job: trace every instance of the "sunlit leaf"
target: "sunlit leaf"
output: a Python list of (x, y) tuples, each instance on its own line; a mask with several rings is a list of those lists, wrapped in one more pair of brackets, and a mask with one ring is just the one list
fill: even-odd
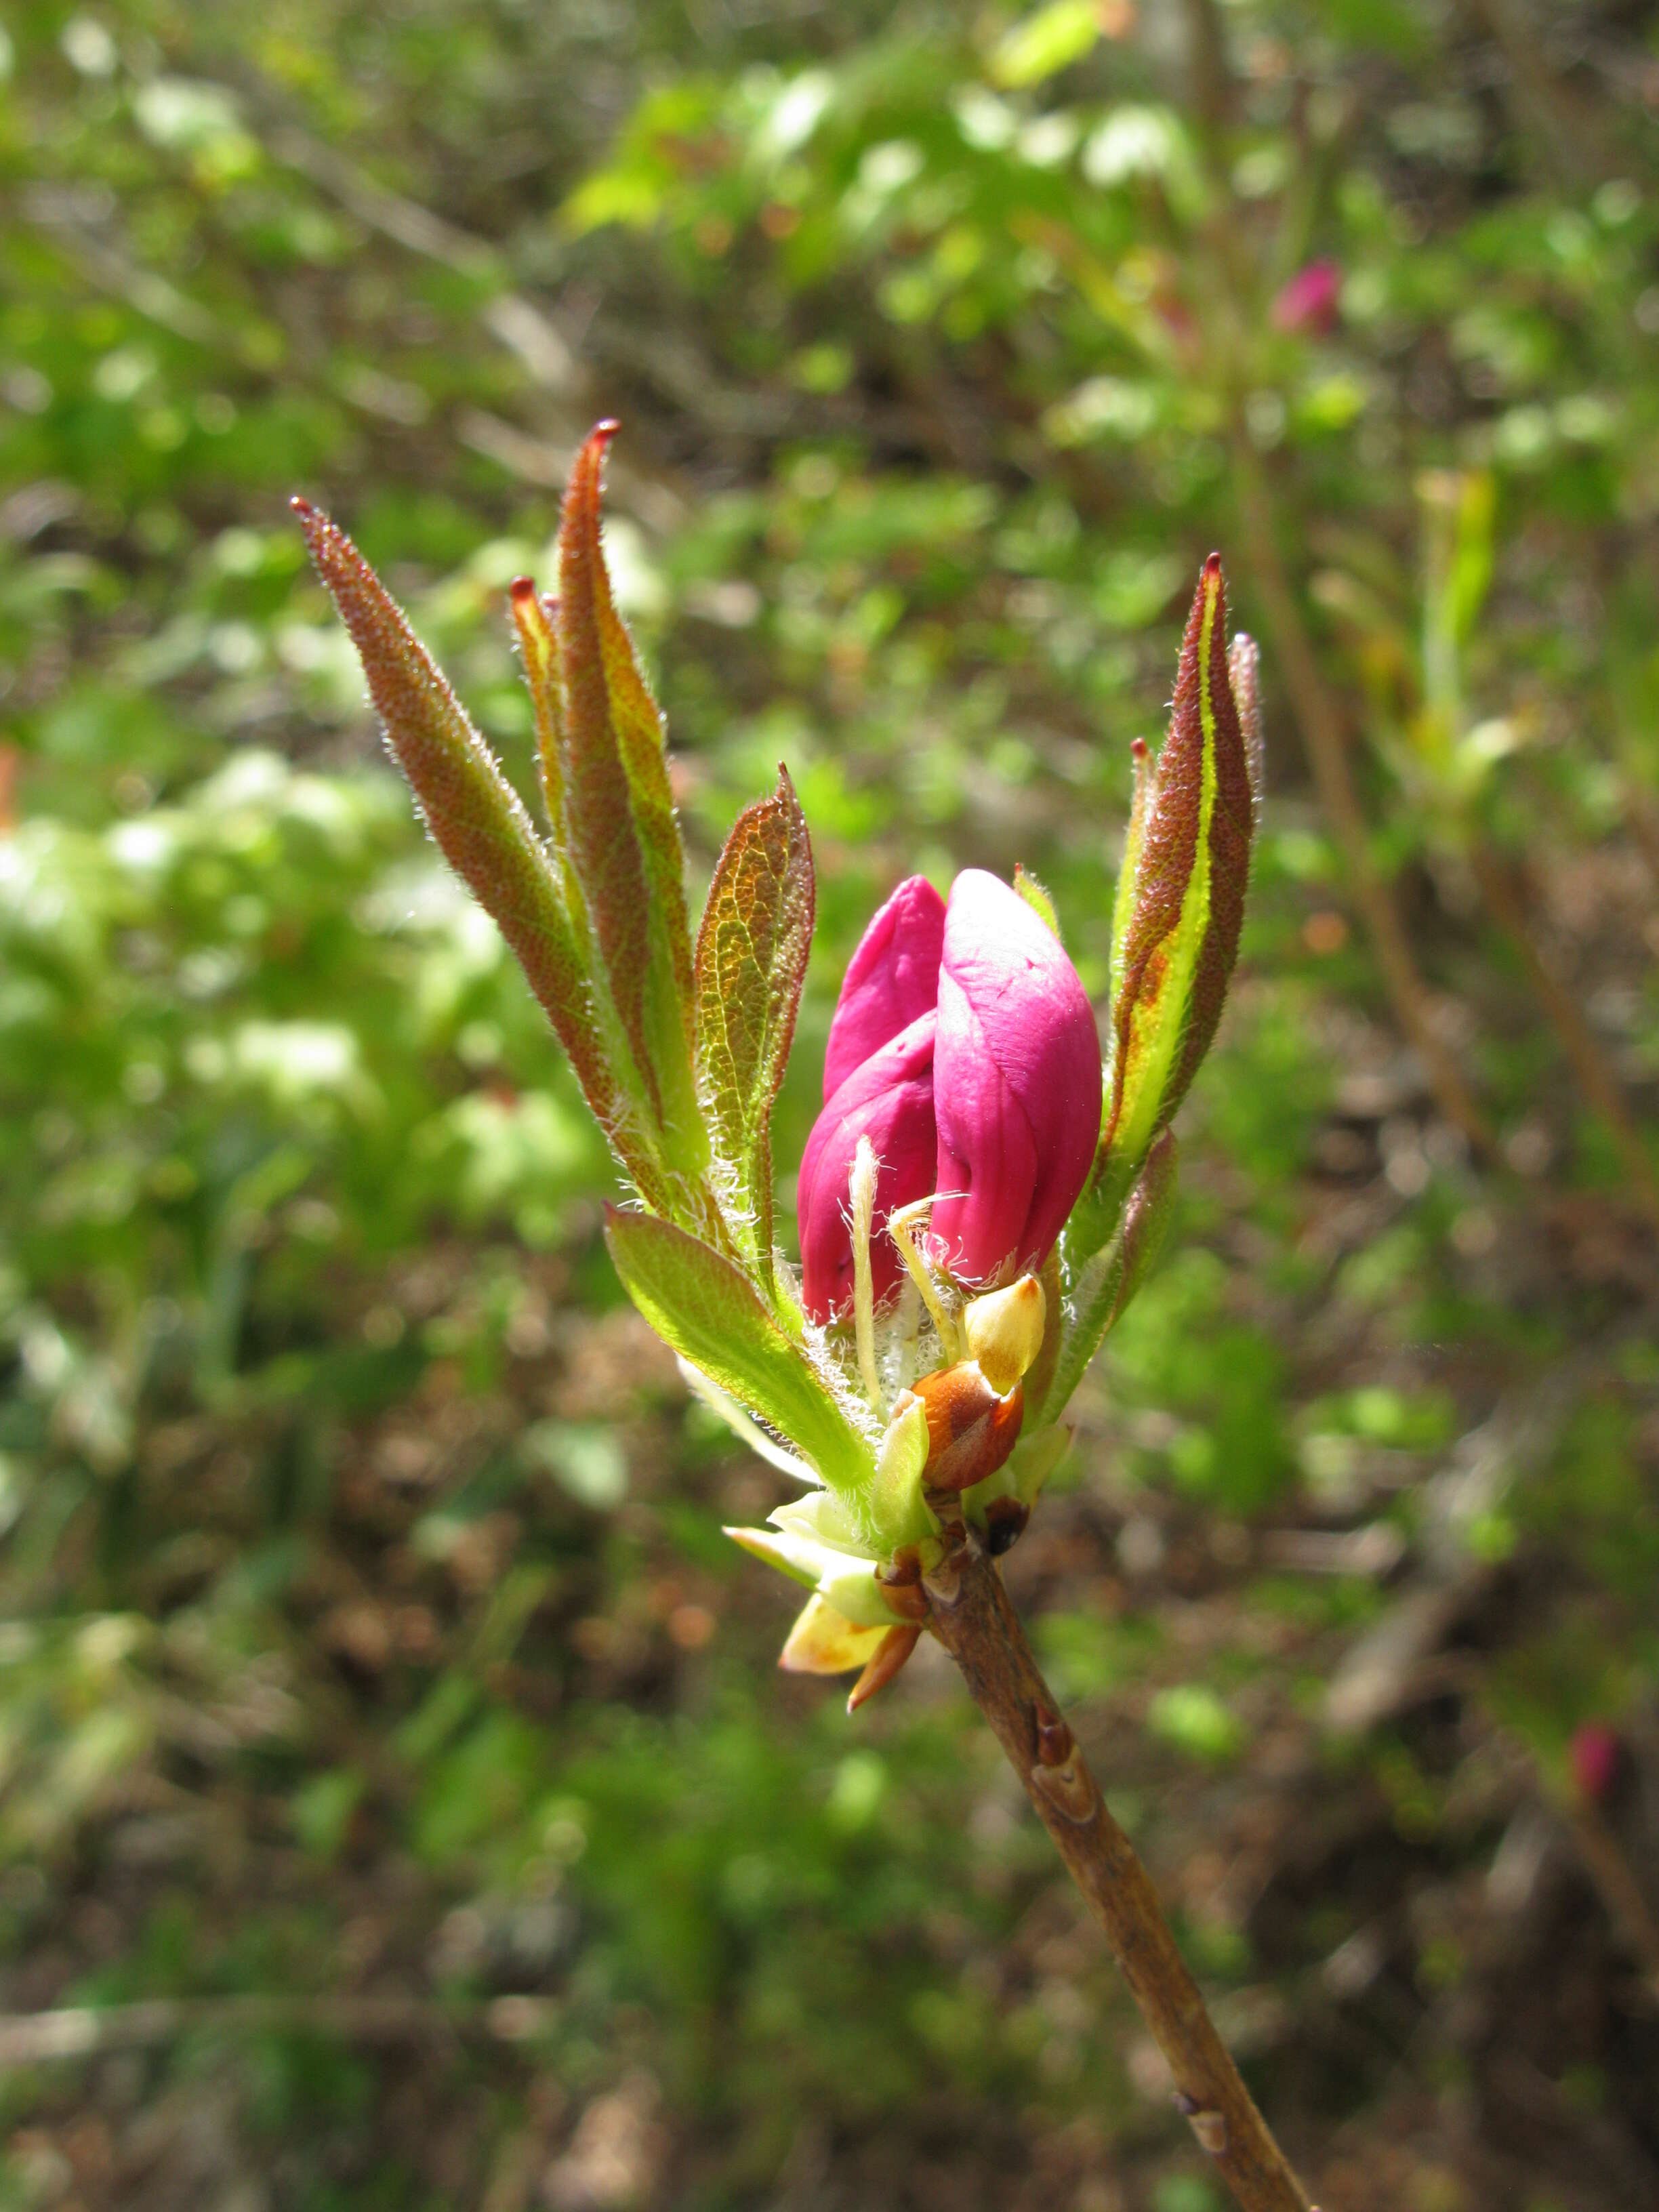
[(678, 1169), (696, 1173), (707, 1157), (692, 1075), (693, 1006), (690, 945), (683, 882), (684, 857), (668, 781), (662, 721), (613, 600), (600, 540), (601, 476), (605, 453), (617, 425), (596, 428), (579, 453), (566, 494), (558, 545), (559, 604), (557, 630), (562, 709), (563, 793), (571, 856), (619, 1022), (661, 1128), (664, 1155)]
[(998, 44), (990, 61), (989, 74), (995, 83), (1010, 89), (1036, 85), (1089, 54), (1101, 35), (1099, 0), (1053, 0), (1012, 27)]
[(817, 1370), (804, 1346), (789, 1339), (738, 1267), (708, 1246), (665, 1221), (612, 1208), (608, 1214), (606, 1238), (619, 1275), (638, 1310), (664, 1340), (755, 1416), (787, 1439), (831, 1487), (848, 1498), (862, 1500), (872, 1478), (877, 1439), (866, 1437), (824, 1374)]
[(520, 800), (438, 668), (350, 539), (318, 509), (297, 501), (295, 508), (313, 559), (357, 649), (391, 750), (409, 779), (428, 828), (450, 864), (500, 927), (568, 1052), (590, 1105), (635, 1180), (648, 1194), (660, 1194), (662, 1182), (648, 1138), (617, 1089), (593, 1016), (583, 953), (553, 868)]
[(1240, 939), (1255, 806), (1249, 750), (1228, 678), (1224, 587), (1218, 556), (1212, 556), (1200, 579), (1182, 649), (1170, 732), (1132, 818), (1127, 887), (1120, 890), (1112, 1015), (1112, 1058), (1101, 1157), (1105, 1171), (1121, 1187), (1177, 1108), (1215, 1033)]

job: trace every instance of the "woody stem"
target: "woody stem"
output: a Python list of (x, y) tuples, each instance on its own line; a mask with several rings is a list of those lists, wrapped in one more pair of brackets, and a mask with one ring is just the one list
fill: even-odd
[(1148, 2027), (1171, 2069), (1176, 2104), (1243, 2212), (1316, 2212), (1258, 2111), (1215, 2027), (1163, 1914), (1150, 1878), (1123, 1831), (1112, 1816), (1039, 1669), (996, 1568), (975, 1530), (958, 1522), (946, 1533), (955, 1540), (938, 1566), (923, 1577), (932, 1626), (961, 1671), (1104, 1935)]

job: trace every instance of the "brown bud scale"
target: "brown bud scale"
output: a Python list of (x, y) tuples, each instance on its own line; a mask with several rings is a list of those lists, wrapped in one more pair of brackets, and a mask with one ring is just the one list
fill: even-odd
[(924, 1407), (931, 1443), (923, 1483), (931, 1490), (960, 1492), (985, 1480), (1006, 1463), (1019, 1435), (1024, 1410), (1024, 1388), (1018, 1382), (1006, 1397), (999, 1397), (973, 1362), (967, 1362), (920, 1378), (912, 1388)]

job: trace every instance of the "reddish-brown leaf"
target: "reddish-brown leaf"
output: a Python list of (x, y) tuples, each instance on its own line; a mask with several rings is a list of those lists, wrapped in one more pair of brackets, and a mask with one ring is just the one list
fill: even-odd
[(298, 499), (294, 504), (315, 565), (355, 643), (391, 750), (410, 783), (427, 825), (447, 860), (499, 926), (562, 1041), (592, 1108), (635, 1180), (648, 1195), (663, 1188), (649, 1145), (612, 1080), (594, 1020), (581, 949), (550, 860), (517, 795), (442, 675), (354, 544), (321, 511)]
[(617, 425), (607, 422), (596, 428), (576, 456), (565, 498), (558, 544), (559, 598), (557, 635), (563, 712), (561, 750), (570, 852), (619, 1021), (664, 1131), (665, 1147), (682, 1166), (699, 1166), (704, 1148), (692, 1077), (694, 1026), (690, 938), (683, 884), (683, 855), (668, 780), (662, 723), (613, 600), (599, 538), (603, 457)]

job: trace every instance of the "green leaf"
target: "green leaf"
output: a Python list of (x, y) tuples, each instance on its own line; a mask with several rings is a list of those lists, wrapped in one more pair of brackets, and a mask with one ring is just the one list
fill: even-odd
[[(1114, 986), (1112, 1062), (1097, 1184), (1121, 1193), (1178, 1106), (1214, 1034), (1237, 954), (1255, 812), (1255, 787), (1246, 737), (1229, 680), (1224, 585), (1218, 556), (1212, 555), (1201, 575), (1182, 646), (1170, 730), (1146, 793), (1138, 793), (1118, 908)], [(1252, 687), (1251, 714), (1259, 728)]]
[(559, 670), (556, 602), (542, 599), (531, 578), (520, 578), (511, 586), (510, 604), (532, 706), (537, 743), (538, 770), (555, 852), (562, 854), (568, 845), (564, 783), (564, 720)]
[(890, 1627), (896, 1619), (876, 1579), (877, 1558), (869, 1551), (860, 1547), (848, 1528), (843, 1504), (830, 1491), (819, 1491), (775, 1510), (769, 1528), (727, 1528), (725, 1532), (748, 1553), (812, 1589), (847, 1620), (860, 1627)]
[(1098, 0), (1054, 0), (1012, 27), (999, 43), (991, 58), (988, 73), (994, 82), (1006, 88), (1018, 88), (1036, 84), (1084, 58), (1091, 51), (1101, 34)]
[(1014, 869), (1013, 889), (1037, 915), (1058, 941), (1061, 935), (1057, 910), (1051, 896), (1044, 885), (1018, 861)]
[(593, 1015), (584, 945), (562, 896), (556, 874), (520, 799), (444, 678), (352, 541), (320, 511), (299, 500), (294, 503), (314, 563), (355, 644), (390, 748), (412, 787), (428, 827), (447, 860), (501, 929), (565, 1048), (587, 1099), (627, 1170), (653, 1203), (661, 1203), (666, 1188), (649, 1134), (619, 1090)]
[(760, 1420), (781, 1434), (855, 1510), (865, 1510), (879, 1439), (862, 1430), (828, 1377), (817, 1369), (805, 1344), (793, 1340), (768, 1310), (750, 1280), (732, 1261), (666, 1221), (611, 1208), (605, 1235), (617, 1273), (638, 1310), (663, 1340)]
[(1054, 1372), (1041, 1406), (1028, 1412), (1027, 1433), (1059, 1419), (1097, 1351), (1144, 1282), (1158, 1256), (1172, 1215), (1177, 1182), (1177, 1147), (1173, 1133), (1166, 1128), (1155, 1140), (1126, 1206), (1117, 1231), (1106, 1248), (1079, 1259), (1069, 1252), (1070, 1228), (1062, 1241), (1065, 1328)]
[(695, 964), (698, 1076), (735, 1237), (766, 1281), (772, 1279), (772, 1175), (769, 1123), (791, 1045), (812, 934), (816, 893), (807, 828), (787, 770), (781, 768), (778, 792), (744, 810), (735, 823), (715, 868), (698, 936)]
[(557, 623), (562, 716), (556, 737), (570, 854), (621, 1027), (659, 1127), (665, 1158), (684, 1174), (700, 1174), (708, 1152), (691, 1072), (694, 1029), (691, 957), (683, 879), (684, 857), (669, 786), (662, 721), (612, 598), (600, 539), (601, 475), (605, 453), (617, 426), (608, 422), (595, 428), (576, 457), (565, 497), (558, 544), (559, 607)]

